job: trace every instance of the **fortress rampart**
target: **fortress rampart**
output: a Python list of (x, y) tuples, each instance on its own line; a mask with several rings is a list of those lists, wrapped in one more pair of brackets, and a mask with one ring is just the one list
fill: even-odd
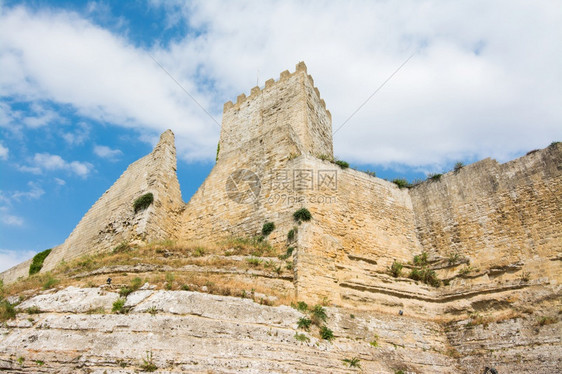
[[(188, 203), (182, 201), (176, 174), (176, 157), (172, 131), (166, 131), (152, 153), (132, 164), (86, 214), (64, 243), (55, 248), (45, 263), (44, 270), (52, 269), (60, 261), (111, 249), (124, 241), (151, 242), (168, 239), (181, 242), (217, 242), (230, 237), (259, 235), (263, 224), (270, 221), (277, 226), (267, 239), (278, 248), (295, 247), (294, 258), (295, 289), (299, 298), (311, 301), (327, 298), (336, 304), (368, 309), (380, 305), (403, 307), (407, 305), (421, 315), (436, 315), (449, 309), (449, 303), (461, 297), (478, 298), (505, 283), (510, 284), (529, 274), (541, 284), (559, 284), (561, 278), (562, 238), (562, 145), (556, 144), (504, 164), (488, 159), (445, 174), (438, 180), (429, 180), (409, 190), (358, 171), (341, 168), (317, 157), (328, 158), (333, 156), (330, 114), (304, 64), (299, 62), (294, 73), (283, 72), (278, 81), (268, 80), (264, 88), (254, 87), (249, 96), (240, 95), (235, 103), (225, 103), (218, 161), (210, 174)], [(436, 289), (403, 277), (398, 280), (389, 276), (389, 268), (395, 260), (406, 265), (423, 250), (429, 254), (431, 267), (449, 285)], [(155, 202), (145, 211), (134, 213), (131, 202), (146, 192), (154, 193)], [(23, 264), (2, 274), (7, 283), (27, 274)], [(302, 206), (309, 209), (314, 219), (298, 224), (292, 214)], [(488, 289), (472, 296), (465, 292), (470, 287)], [(290, 230), (297, 231), (294, 240), (286, 237)]]
[[(562, 144), (558, 143), (503, 164), (488, 158), (406, 189), (356, 170), (343, 169), (328, 160), (333, 158), (331, 116), (303, 62), (298, 64), (294, 73), (283, 72), (278, 81), (268, 80), (264, 88), (254, 87), (249, 96), (240, 95), (236, 103), (225, 103), (217, 164), (189, 202), (183, 203), (176, 174), (176, 153), (172, 131), (165, 131), (153, 152), (130, 165), (118, 180), (97, 200), (62, 245), (56, 246), (46, 259), (42, 271), (53, 269), (58, 263), (101, 252), (108, 252), (124, 241), (140, 245), (167, 240), (193, 247), (235, 237), (260, 236), (263, 223), (274, 222), (276, 229), (265, 239), (281, 253), (293, 246), (292, 265), (274, 274), (273, 270), (237, 269), (233, 264), (244, 264), (247, 259), (226, 260), (226, 253), (213, 253), (199, 262), (178, 268), (162, 267), (190, 276), (235, 283), (245, 290), (257, 287), (313, 304), (323, 302), (341, 309), (330, 317), (339, 335), (353, 334), (361, 357), (370, 357), (370, 364), (391, 361), (393, 369), (407, 361), (409, 367), (440, 373), (458, 372), (454, 362), (468, 374), (492, 362), (504, 372), (516, 373), (549, 371), (562, 365), (560, 327), (562, 260)], [(28, 274), (31, 259), (1, 274), (4, 283), (11, 283)], [(253, 318), (249, 323), (264, 329), (261, 337), (272, 343), (276, 365), (286, 359), (277, 359), (282, 346)], [(155, 199), (149, 207), (135, 213), (132, 201), (150, 191)], [(439, 288), (414, 279), (412, 272), (421, 270), (435, 274)], [(357, 333), (383, 338), (388, 344), (376, 348), (358, 339)], [(307, 222), (296, 222), (292, 213), (305, 206), (313, 217)], [(230, 316), (230, 305), (254, 302), (238, 298), (223, 305), (226, 315), (218, 323), (222, 326)], [(169, 326), (169, 314), (161, 326), (150, 325), (148, 334), (157, 336)], [(402, 273), (393, 275), (389, 269), (395, 261), (403, 265)], [(292, 345), (291, 359), (302, 353), (303, 346)], [(217, 263), (230, 263), (235, 269), (208, 268)], [(422, 265), (414, 265), (414, 255), (427, 254)], [(39, 342), (49, 341), (40, 322)], [(268, 258), (267, 263), (286, 265), (285, 259)], [(284, 333), (291, 332), (282, 344), (291, 344), (292, 330), (283, 326)], [(163, 291), (168, 309), (170, 294), (187, 291)], [(3, 350), (20, 353), (9, 341)], [(241, 347), (238, 333), (233, 334), (234, 347)], [(205, 329), (212, 339), (225, 339), (214, 336), (216, 329)], [(334, 361), (341, 366), (340, 348)], [(246, 358), (246, 348), (235, 355)], [(231, 362), (233, 351), (229, 349), (227, 362)], [(30, 330), (25, 324), (19, 323), (22, 331)], [(69, 334), (64, 324), (62, 337)], [(199, 333), (194, 341), (204, 341)]]
[(229, 101), (224, 106), (222, 125), (221, 130), (219, 160), (234, 150), (243, 149), (248, 152), (247, 143), (257, 138), (264, 140), (270, 132), (280, 128), (287, 131), (290, 127), (296, 136), (293, 140), (300, 153), (319, 155), (333, 156), (331, 125), (331, 116), (311, 76), (307, 74), (306, 64), (302, 63), (297, 64), (295, 73), (284, 71), (277, 82), (272, 79), (266, 81), (264, 88), (254, 87), (248, 97), (244, 94), (239, 95), (235, 104)]

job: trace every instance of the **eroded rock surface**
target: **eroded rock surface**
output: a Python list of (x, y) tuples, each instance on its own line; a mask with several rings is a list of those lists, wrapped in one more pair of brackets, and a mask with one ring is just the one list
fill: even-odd
[[(332, 342), (321, 339), (316, 326), (307, 331), (297, 328), (298, 319), (308, 316), (288, 306), (272, 307), (258, 304), (249, 299), (205, 294), (196, 292), (139, 290), (129, 295), (125, 307), (127, 314), (110, 313), (113, 302), (120, 297), (115, 293), (99, 288), (82, 289), (69, 287), (63, 290), (38, 295), (20, 304), (17, 319), (8, 321), (0, 330), (0, 369), (8, 372), (127, 373), (138, 372), (149, 360), (162, 372), (241, 373), (291, 373), (295, 372), (318, 373), (343, 373), (362, 370), (371, 373), (392, 373), (396, 370), (423, 373), (457, 373), (460, 369), (455, 359), (446, 354), (449, 346), (442, 327), (436, 323), (416, 320), (407, 316), (387, 316), (364, 312), (352, 312), (336, 308), (327, 308), (327, 326), (333, 331), (335, 338)], [(361, 368), (349, 368), (342, 360), (358, 357)], [(302, 342), (296, 339), (296, 333), (304, 335)]]

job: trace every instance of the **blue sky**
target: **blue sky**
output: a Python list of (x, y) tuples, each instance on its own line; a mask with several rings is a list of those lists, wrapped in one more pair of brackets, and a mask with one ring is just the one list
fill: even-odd
[[(150, 152), (160, 133), (170, 127), (175, 133), (178, 152), (178, 175), (185, 201), (194, 193), (213, 166), (223, 103), (265, 81), (304, 60), (331, 112), (335, 130), (413, 53), (411, 60), (334, 136), (335, 154), (360, 169), (375, 170), (380, 178), (424, 178), (427, 173), (448, 171), (456, 161), (470, 163), (489, 156), (504, 162), (562, 139), (562, 37), (560, 1), (347, 1), (251, 1), (137, 1), (1, 1), (0, 9), (0, 271), (64, 241), (86, 211), (132, 162)], [(212, 119), (159, 67), (154, 58), (212, 115)]]

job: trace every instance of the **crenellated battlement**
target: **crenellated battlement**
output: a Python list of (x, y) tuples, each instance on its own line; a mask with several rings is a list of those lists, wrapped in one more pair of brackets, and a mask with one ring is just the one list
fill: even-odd
[(263, 88), (256, 86), (250, 90), (250, 95), (248, 96), (244, 93), (237, 96), (236, 103), (229, 101), (224, 104), (223, 113), (233, 109), (235, 110), (241, 108), (239, 107), (247, 101), (255, 99), (265, 91), (276, 89), (278, 85), (283, 83), (295, 75), (304, 73), (305, 77), (309, 80), (323, 108), (331, 119), (331, 114), (329, 110), (327, 110), (325, 101), (322, 98), (319, 89), (314, 84), (314, 79), (307, 72), (307, 65), (302, 61), (296, 64), (295, 71), (291, 74), (288, 69), (280, 73), (279, 81), (276, 81), (272, 78), (267, 80)]
[[(295, 70), (292, 74), (287, 70), (282, 72), (278, 81), (271, 79), (267, 80), (263, 88), (256, 86), (251, 89), (248, 97), (244, 92), (237, 97), (236, 103), (229, 101), (224, 106), (223, 118), (221, 131), (219, 160), (234, 150), (255, 151), (249, 145), (251, 141), (259, 140), (261, 145), (273, 132), (283, 132), (282, 138), (294, 144), (296, 153), (333, 155), (331, 119), (331, 114), (326, 108), (326, 104), (320, 95), (320, 91), (315, 87), (313, 78), (308, 74), (305, 62), (299, 62), (296, 66)], [(270, 144), (268, 150), (280, 151), (278, 144)]]

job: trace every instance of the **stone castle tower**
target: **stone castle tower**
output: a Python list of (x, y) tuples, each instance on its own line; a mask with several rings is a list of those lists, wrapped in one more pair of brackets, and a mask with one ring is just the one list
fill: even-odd
[[(241, 94), (235, 103), (225, 103), (217, 163), (207, 178), (189, 202), (183, 203), (176, 175), (176, 160), (173, 134), (167, 130), (152, 153), (132, 164), (86, 214), (65, 242), (54, 249), (45, 262), (44, 271), (52, 269), (58, 262), (91, 253), (110, 250), (123, 241), (145, 243), (169, 239), (177, 242), (218, 241), (233, 236), (259, 235), (264, 222), (275, 222), (276, 229), (267, 239), (277, 247), (295, 247), (294, 266), (295, 288), (299, 299), (312, 301), (327, 298), (337, 305), (366, 309), (389, 305), (405, 307), (423, 317), (448, 312), (460, 298), (465, 303), (477, 303), (529, 285), (520, 285), (522, 274), (538, 281), (531, 286), (547, 288), (558, 284), (562, 278), (560, 262), (562, 255), (562, 144), (558, 143), (505, 164), (487, 159), (445, 174), (438, 180), (429, 180), (411, 189), (401, 189), (392, 183), (352, 169), (343, 169), (331, 162), (333, 155), (331, 116), (305, 65), (301, 62), (294, 73), (283, 72), (278, 81), (268, 80), (264, 88), (254, 87), (248, 96)], [(431, 266), (449, 286), (437, 289), (410, 281), (395, 281), (387, 272), (394, 260), (406, 264), (423, 251), (429, 254)], [(154, 193), (154, 203), (146, 210), (135, 213), (131, 201), (148, 192)], [(27, 262), (1, 274), (8, 283), (26, 274), (29, 266)], [(292, 214), (304, 206), (312, 213), (312, 220), (298, 224)], [(460, 269), (468, 263), (476, 271), (469, 277), (462, 276)], [(296, 230), (295, 238), (288, 239), (289, 230)]]

